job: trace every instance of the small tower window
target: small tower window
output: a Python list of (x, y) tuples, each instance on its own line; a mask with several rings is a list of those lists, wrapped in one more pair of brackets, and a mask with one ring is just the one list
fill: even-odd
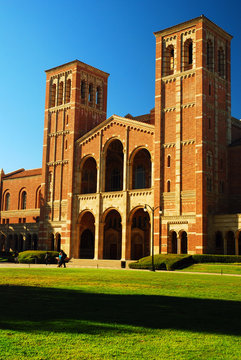
[(63, 103), (63, 82), (62, 80), (59, 84), (58, 99), (58, 105), (62, 105)]
[(66, 85), (66, 103), (69, 103), (70, 102), (71, 94), (71, 79), (68, 79)]
[(55, 107), (56, 95), (56, 84), (52, 84), (51, 89), (50, 105), (50, 107)]
[(193, 62), (193, 43), (191, 39), (187, 39), (184, 45), (184, 70), (188, 70), (192, 68)]
[(101, 90), (99, 86), (98, 86), (96, 90), (96, 104), (98, 108), (100, 107), (101, 99)]
[(89, 89), (88, 98), (88, 102), (91, 103), (93, 102), (93, 84), (89, 84)]
[(211, 40), (208, 40), (207, 43), (207, 48), (206, 61), (208, 70), (213, 72), (213, 44)]
[(68, 143), (66, 139), (65, 141), (65, 150), (69, 149), (68, 148)]
[(83, 103), (85, 102), (86, 92), (86, 83), (83, 79), (81, 82), (81, 102)]
[(165, 53), (164, 73), (165, 75), (169, 75), (173, 74), (174, 70), (174, 47), (175, 46), (171, 45), (166, 48)]
[(218, 51), (218, 72), (219, 76), (224, 77), (224, 51), (221, 47)]
[(170, 192), (171, 188), (171, 183), (169, 179), (167, 182), (167, 192)]
[(169, 154), (167, 157), (167, 167), (170, 167), (171, 165), (171, 157)]

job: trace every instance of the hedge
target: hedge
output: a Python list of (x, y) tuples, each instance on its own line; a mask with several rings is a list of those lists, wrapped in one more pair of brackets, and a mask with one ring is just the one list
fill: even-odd
[[(207, 254), (201, 255), (189, 255), (165, 254), (154, 255), (154, 266), (156, 270), (169, 270), (182, 269), (191, 265), (195, 263), (241, 263), (241, 256), (235, 255), (211, 255)], [(129, 267), (133, 269), (152, 269), (152, 257), (148, 256), (140, 259), (138, 261), (130, 263)]]
[(56, 257), (57, 258), (59, 253), (56, 251), (44, 251), (32, 250), (28, 250), (19, 253), (18, 258), (19, 263), (37, 263), (41, 264), (45, 263), (45, 256), (47, 252), (49, 255), (49, 260), (48, 262), (53, 264), (58, 262), (57, 261)]
[[(164, 255), (160, 254), (154, 256), (154, 268), (157, 270), (172, 270), (184, 268), (193, 264), (193, 260), (191, 255), (184, 255), (170, 254)], [(149, 256), (141, 259), (135, 262), (129, 264), (129, 267), (133, 269), (152, 269), (152, 258), (153, 257)]]

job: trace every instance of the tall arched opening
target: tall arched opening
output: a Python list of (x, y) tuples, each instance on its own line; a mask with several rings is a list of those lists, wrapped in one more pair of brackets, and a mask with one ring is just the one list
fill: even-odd
[(121, 217), (118, 211), (114, 210), (112, 210), (106, 215), (105, 219), (104, 232), (103, 254), (103, 258), (106, 259), (120, 260), (121, 259), (122, 237), (122, 230)]
[(85, 212), (81, 218), (80, 223), (80, 228), (79, 249), (79, 258), (86, 259), (93, 259), (94, 257), (95, 243), (95, 219), (92, 213), (88, 211), (86, 212)]
[(131, 220), (131, 260), (137, 260), (143, 257), (151, 255), (150, 254), (150, 218), (148, 212), (145, 212), (143, 208), (140, 208), (133, 212)]
[(105, 169), (105, 191), (109, 192), (110, 191), (119, 191), (123, 190), (123, 161), (124, 157), (123, 152), (123, 146), (120, 140), (113, 140), (109, 145), (106, 152)]
[(218, 254), (224, 254), (224, 246), (223, 235), (221, 231), (217, 231), (215, 235), (215, 253)]
[(177, 233), (174, 231), (172, 231), (170, 235), (170, 253), (177, 254), (178, 250), (177, 239)]
[(91, 157), (89, 157), (84, 163), (82, 167), (81, 174), (81, 194), (95, 193), (97, 188), (97, 167), (95, 159)]
[(61, 234), (57, 233), (56, 236), (56, 250), (59, 252), (61, 249)]
[(188, 242), (187, 233), (184, 231), (182, 231), (180, 235), (181, 245), (181, 254), (187, 254), (188, 250)]

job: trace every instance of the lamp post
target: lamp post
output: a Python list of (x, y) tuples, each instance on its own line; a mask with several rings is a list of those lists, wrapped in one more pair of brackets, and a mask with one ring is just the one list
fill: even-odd
[(149, 206), (151, 205), (145, 204), (144, 209), (145, 212), (147, 212), (147, 208), (149, 208), (151, 210), (152, 214), (152, 237), (151, 246), (152, 252), (151, 250), (152, 262), (152, 269), (150, 270), (155, 271), (154, 260), (154, 214), (155, 210), (159, 209), (159, 214), (162, 214), (162, 210), (160, 206), (153, 207)]

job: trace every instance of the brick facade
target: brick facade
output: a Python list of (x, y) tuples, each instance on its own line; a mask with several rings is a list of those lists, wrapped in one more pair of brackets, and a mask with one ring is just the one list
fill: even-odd
[(241, 128), (240, 121), (231, 117), (230, 66), (230, 43), (232, 37), (205, 17), (202, 16), (156, 33), (156, 65), (155, 108), (146, 115), (121, 117), (114, 115), (106, 120), (107, 84), (109, 74), (76, 60), (46, 71), (46, 97), (42, 169), (27, 170), (22, 169), (10, 174), (0, 173), (1, 187), (1, 207), (0, 244), (2, 249), (20, 250), (30, 248), (65, 250), (69, 255), (78, 258), (113, 259), (136, 259), (150, 254), (153, 234), (155, 253), (241, 253), (241, 217), (240, 162)]

